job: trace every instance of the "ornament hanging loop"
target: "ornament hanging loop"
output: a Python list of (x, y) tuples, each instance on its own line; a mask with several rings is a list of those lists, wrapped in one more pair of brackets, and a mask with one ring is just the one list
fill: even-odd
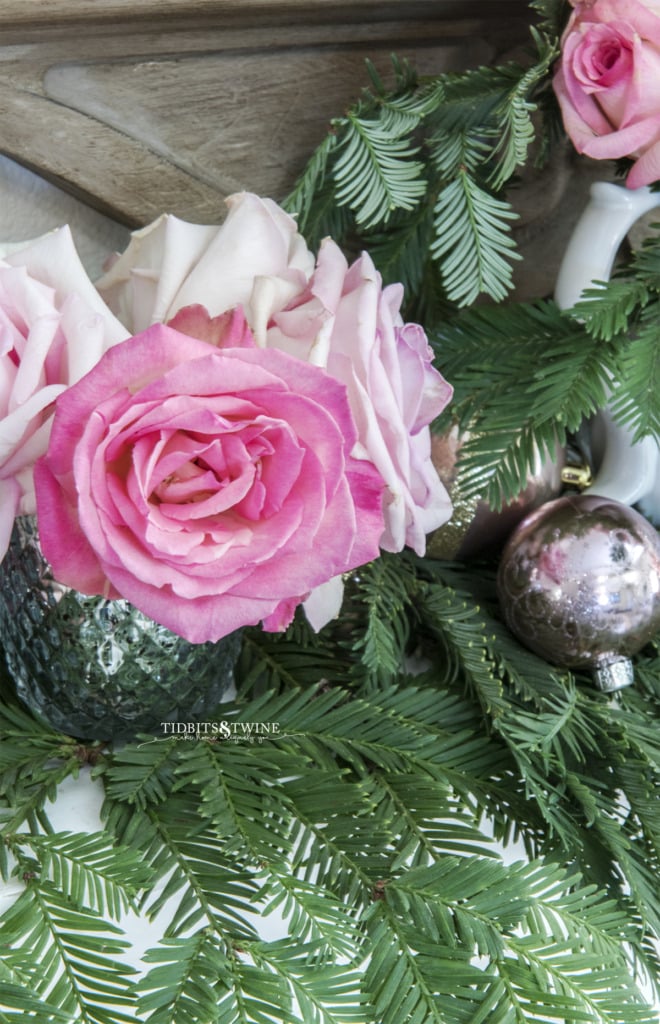
[(595, 666), (593, 670), (594, 682), (599, 690), (606, 693), (613, 693), (632, 685), (634, 681), (634, 669), (632, 661), (628, 658), (619, 658), (614, 660), (607, 660)]

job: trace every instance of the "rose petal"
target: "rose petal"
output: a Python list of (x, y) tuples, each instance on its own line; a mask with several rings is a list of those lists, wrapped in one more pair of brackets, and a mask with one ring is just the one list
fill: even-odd
[(341, 576), (336, 576), (313, 589), (303, 602), (303, 607), (307, 618), (314, 631), (318, 632), (331, 621), (339, 616), (343, 604), (344, 584)]
[(167, 320), (175, 311), (170, 312), (175, 295), (181, 284), (203, 254), (217, 231), (215, 227), (188, 223), (165, 213), (152, 224), (133, 233), (127, 250), (113, 261), (109, 269), (96, 283), (100, 295), (133, 334), (144, 330), (153, 323)]
[(212, 318), (205, 307), (199, 304), (182, 307), (167, 323), (168, 326), (180, 332), (207, 342), (219, 348), (225, 347), (253, 347), (256, 343), (242, 309), (238, 306), (233, 309), (223, 312)]
[(0, 561), (3, 560), (9, 546), (15, 518), (18, 513), (21, 496), (21, 489), (16, 481), (12, 478), (4, 478), (0, 475)]

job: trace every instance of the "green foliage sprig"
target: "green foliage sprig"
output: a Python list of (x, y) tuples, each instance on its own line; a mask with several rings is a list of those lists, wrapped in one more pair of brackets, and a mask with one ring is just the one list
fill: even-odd
[[(536, 96), (557, 53), (555, 38), (533, 29), (533, 59), (528, 67), (514, 62), (463, 73), (446, 73), (421, 83), (410, 65), (393, 58), (394, 87), (386, 87), (375, 68), (369, 64), (372, 86), (346, 115), (332, 121), (330, 133), (315, 153), (284, 205), (297, 216), (303, 233), (313, 245), (328, 233), (346, 246), (366, 248), (373, 254), (386, 279), (401, 281), (411, 297), (422, 291), (442, 293), (444, 300), (464, 307), (483, 294), (501, 300), (512, 288), (511, 262), (518, 258), (510, 229), (517, 216), (503, 190), (526, 161), (535, 134), (532, 117), (537, 109)], [(432, 307), (425, 302), (422, 307), (429, 315)]]

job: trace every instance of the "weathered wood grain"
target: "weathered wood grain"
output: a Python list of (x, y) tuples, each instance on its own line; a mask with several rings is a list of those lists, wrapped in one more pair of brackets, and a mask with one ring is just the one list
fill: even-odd
[(220, 19), (226, 24), (243, 24), (266, 20), (270, 22), (310, 22), (329, 21), (335, 24), (362, 20), (374, 22), (389, 20), (431, 18), (447, 21), (469, 18), (506, 22), (520, 17), (527, 7), (526, 0), (142, 0), (138, 5), (132, 0), (41, 0), (37, 3), (24, 0), (3, 0), (0, 10), (0, 27), (20, 26), (26, 28), (53, 28), (58, 25), (81, 24), (85, 26), (120, 23), (128, 27), (137, 23), (158, 21), (161, 26), (175, 22), (188, 24), (201, 19)]
[(341, 114), (368, 83), (364, 62), (368, 56), (387, 75), (391, 52), (410, 57), (425, 74), (486, 63), (527, 34), (527, 0), (216, 0), (70, 0), (2, 0), (0, 7), (0, 151), (127, 225), (145, 224), (165, 208), (190, 220), (217, 220), (227, 193), (246, 188), (282, 199), (327, 129), (330, 118)]

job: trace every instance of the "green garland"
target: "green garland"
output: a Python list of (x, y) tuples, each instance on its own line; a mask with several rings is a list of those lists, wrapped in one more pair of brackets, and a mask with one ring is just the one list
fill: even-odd
[[(260, 744), (150, 737), (116, 749), (54, 733), (17, 704), (5, 673), (0, 709), (0, 870), (20, 883), (21, 893), (0, 918), (0, 1022), (119, 1022), (143, 1019), (153, 1024), (506, 1024), (510, 1022), (626, 1024), (658, 1021), (638, 987), (660, 991), (660, 800), (660, 647), (651, 644), (635, 659), (636, 685), (611, 699), (594, 690), (586, 677), (556, 670), (520, 647), (497, 615), (493, 563), (446, 563), (405, 554), (380, 558), (350, 578), (342, 618), (316, 635), (300, 615), (284, 636), (246, 630), (237, 672), (237, 699), (218, 710), (223, 721), (278, 723), (279, 729)], [(510, 290), (513, 216), (506, 189), (535, 141), (550, 145), (557, 129), (548, 80), (566, 10), (554, 0), (535, 0), (529, 62), (418, 81), (411, 67), (394, 61), (395, 87), (387, 90), (372, 70), (372, 86), (323, 140), (288, 201), (309, 239), (331, 232), (349, 250), (368, 245), (386, 278), (405, 281), (411, 308), (428, 324), (443, 371), (456, 387), (452, 416), (479, 426), (464, 461), (463, 488), (475, 491), (488, 479), (494, 505), (518, 492), (530, 468), (532, 447), (550, 448), (604, 403), (607, 375), (616, 374), (616, 413), (641, 434), (658, 434), (660, 412), (651, 326), (660, 289), (660, 249), (651, 242), (611, 287), (568, 315), (547, 301), (524, 305), (501, 301)], [(94, 834), (53, 832), (46, 808), (64, 779), (89, 771), (104, 789), (103, 830)], [(175, 907), (140, 976), (126, 965), (122, 912), (154, 917), (166, 905)], [(281, 938), (264, 941), (257, 922), (277, 913), (283, 920)], [(499, 846), (517, 840), (527, 854), (524, 862), (504, 863)], [(483, 294), (496, 302), (473, 307)]]

